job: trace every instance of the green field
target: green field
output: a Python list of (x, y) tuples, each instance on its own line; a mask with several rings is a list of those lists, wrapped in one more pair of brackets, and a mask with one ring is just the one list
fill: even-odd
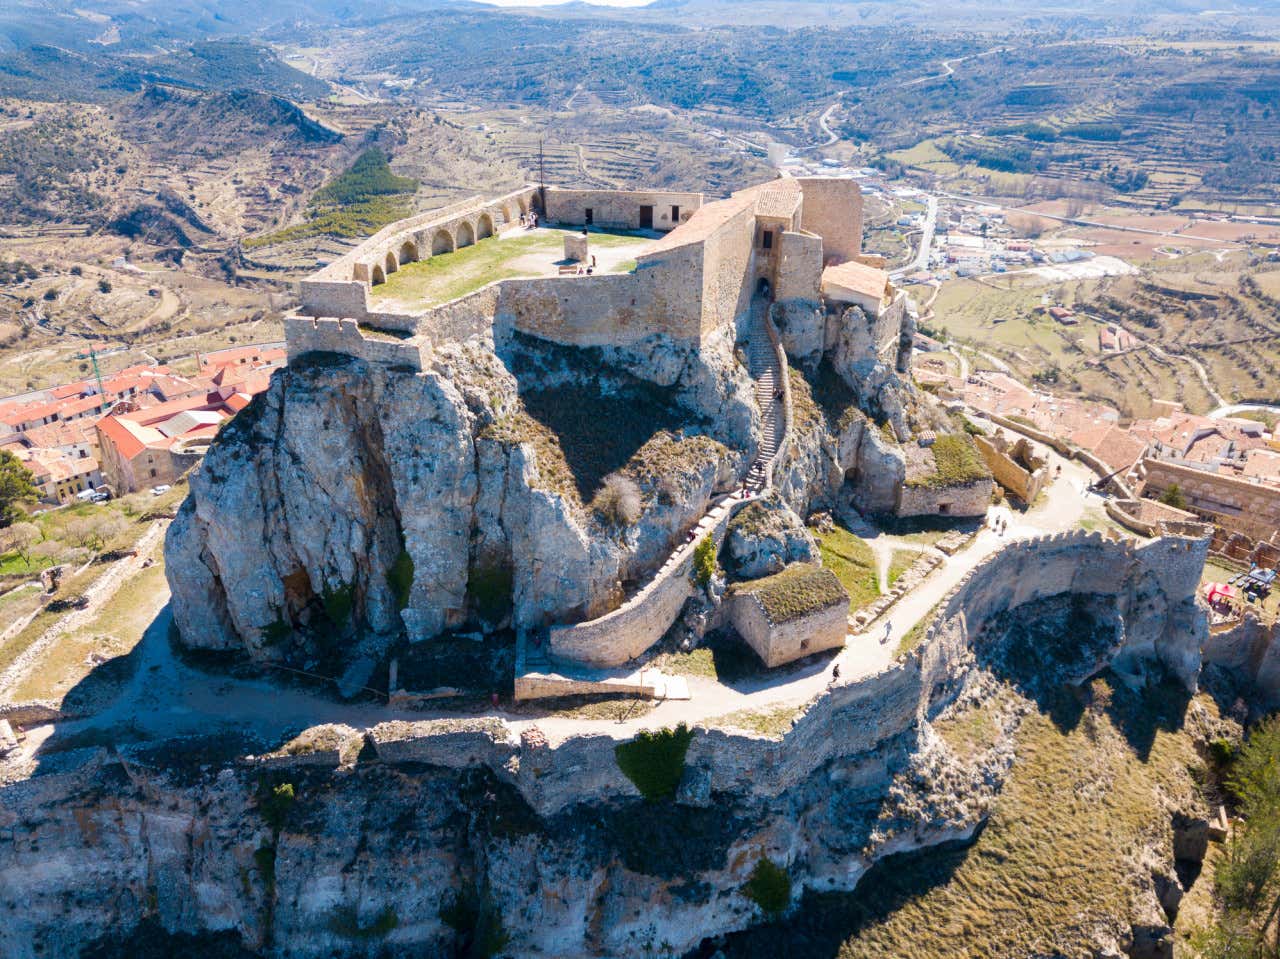
[[(404, 265), (383, 283), (373, 288), (372, 300), (379, 304), (394, 301), (419, 307), (447, 302), (472, 292), (494, 281), (517, 277), (542, 275), (546, 269), (521, 268), (513, 262), (533, 254), (545, 258), (563, 250), (563, 233), (559, 231), (539, 231), (534, 233), (503, 237), (489, 237), (461, 249)], [(589, 243), (598, 250), (634, 247), (638, 250), (650, 242), (647, 238), (625, 233), (592, 232)], [(619, 267), (634, 267), (634, 260), (619, 262)], [(555, 261), (546, 259), (547, 266)]]

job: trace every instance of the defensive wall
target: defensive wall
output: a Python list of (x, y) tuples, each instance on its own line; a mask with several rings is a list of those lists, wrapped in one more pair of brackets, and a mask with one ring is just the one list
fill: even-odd
[(702, 540), (711, 535), (718, 549), (723, 543), (730, 519), (747, 500), (739, 493), (722, 498), (699, 523), (692, 538), (672, 553), (651, 580), (638, 592), (617, 609), (590, 621), (567, 626), (552, 626), (549, 632), (549, 645), (552, 656), (589, 666), (610, 667), (622, 665), (645, 652), (666, 633), (693, 592), (695, 587), (691, 575), (694, 553)]
[[(651, 229), (666, 232), (686, 221), (706, 202), (702, 193), (663, 191), (586, 190), (546, 187), (546, 217), (549, 222), (577, 226), (593, 225), (604, 228), (637, 230)], [(649, 208), (650, 221), (645, 224), (643, 210)]]
[(1251, 694), (1250, 698), (1259, 710), (1268, 711), (1280, 708), (1280, 624), (1262, 622), (1253, 611), (1247, 611), (1241, 619), (1224, 630), (1211, 630), (1203, 650), (1204, 663), (1220, 667), (1241, 682)]
[[(1012, 543), (970, 573), (941, 600), (919, 646), (877, 674), (832, 685), (810, 702), (785, 736), (775, 739), (724, 730), (697, 727), (686, 757), (685, 781), (702, 780), (713, 791), (768, 800), (803, 782), (832, 760), (865, 758), (869, 764), (890, 765), (895, 749), (912, 747), (920, 721), (934, 717), (961, 693), (972, 671), (975, 642), (983, 642), (984, 625), (1002, 612), (1062, 592), (1103, 593), (1121, 601), (1127, 636), (1116, 658), (1157, 658), (1167, 663), (1189, 688), (1195, 685), (1208, 626), (1195, 597), (1209, 536), (1173, 535), (1144, 544), (1077, 532)], [(366, 741), (385, 763), (426, 763), (447, 768), (487, 767), (499, 778), (514, 785), (541, 815), (550, 815), (587, 800), (594, 802), (639, 795), (617, 766), (610, 726), (599, 734), (571, 736), (555, 744), (532, 728), (520, 735), (502, 719), (492, 717), (383, 723), (365, 732)], [(70, 781), (106, 762), (129, 762), (135, 747), (121, 745), (114, 759), (101, 749), (78, 750), (49, 760), (49, 774), (6, 787), (6, 800), (16, 808), (60, 799)], [(1212, 638), (1205, 647), (1207, 660), (1232, 669), (1266, 665), (1255, 677), (1280, 689), (1280, 653), (1268, 629), (1264, 637), (1255, 623)], [(274, 763), (312, 764), (314, 757), (276, 757)], [(1165, 615), (1151, 605), (1157, 585)], [(1193, 523), (1189, 535), (1205, 527)], [(1144, 627), (1143, 619), (1160, 620)]]
[(979, 410), (977, 415), (999, 426), (1048, 446), (1063, 456), (1082, 463), (1102, 479), (1106, 478), (1108, 487), (1119, 496), (1128, 499), (1135, 499), (1135, 493), (1127, 483), (1110, 467), (1090, 452), (1077, 447), (1063, 439), (1043, 432), (1032, 426), (1012, 420), (1000, 415)]
[(804, 199), (800, 224), (802, 231), (823, 237), (826, 259), (841, 262), (854, 259), (861, 253), (863, 230), (863, 205), (860, 192), (852, 193), (848, 188), (848, 181), (842, 178), (822, 177), (803, 177), (799, 179)]
[(1157, 497), (1171, 486), (1177, 485), (1188, 502), (1188, 509), (1223, 528), (1263, 541), (1269, 539), (1280, 526), (1280, 491), (1245, 479), (1211, 472), (1178, 463), (1146, 457), (1141, 462), (1140, 469), (1143, 475), (1142, 494), (1148, 497)]
[[(302, 317), (356, 320), (359, 335), (296, 323), (288, 327), (291, 356), (313, 349), (339, 349), (369, 358), (380, 353), (363, 342), (384, 333), (407, 334), (421, 350), (424, 361), (436, 344), (513, 329), (574, 346), (626, 345), (659, 334), (689, 343), (701, 343), (713, 332), (729, 328), (746, 316), (763, 268), (782, 301), (818, 305), (822, 264), (834, 257), (818, 233), (794, 229), (777, 235), (767, 250), (757, 224), (758, 188), (709, 204), (697, 193), (544, 189), (550, 222), (583, 226), (588, 209), (594, 226), (637, 228), (641, 209), (653, 212), (655, 233), (662, 235), (636, 257), (632, 273), (504, 279), (455, 301), (423, 310), (379, 310), (371, 307), (369, 291), (404, 264), (459, 249), (495, 233), (541, 202), (539, 188), (527, 187), (490, 201), (475, 198), (392, 224), (301, 283)], [(837, 248), (849, 247), (849, 222), (860, 222), (861, 197), (852, 181), (817, 178), (804, 216), (837, 232)], [(891, 316), (880, 318), (887, 331), (875, 340), (896, 343), (898, 331)], [(834, 203), (839, 217), (824, 208), (826, 202)]]

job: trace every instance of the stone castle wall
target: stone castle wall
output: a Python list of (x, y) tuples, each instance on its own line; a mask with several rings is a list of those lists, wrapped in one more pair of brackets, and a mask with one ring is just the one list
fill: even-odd
[[(703, 336), (716, 330), (733, 326), (738, 318), (747, 314), (755, 284), (754, 255), (755, 217), (753, 207), (743, 205), (701, 243), (689, 244), (655, 255), (667, 261), (677, 254), (684, 256), (695, 255), (701, 260), (702, 291), (700, 319)], [(678, 281), (678, 270), (672, 270), (671, 281)]]
[[(1190, 687), (1195, 685), (1207, 622), (1196, 604), (1196, 592), (1209, 538), (1169, 537), (1144, 544), (1079, 531), (1010, 544), (972, 572), (942, 600), (920, 646), (881, 672), (852, 682), (838, 683), (820, 694), (782, 739), (768, 739), (716, 730), (696, 729), (685, 761), (709, 780), (712, 791), (771, 798), (797, 785), (834, 758), (873, 754), (887, 742), (908, 734), (923, 719), (937, 715), (958, 694), (973, 664), (973, 645), (991, 618), (1024, 604), (1063, 593), (1093, 593), (1118, 597), (1127, 635), (1116, 659), (1159, 659)], [(433, 763), (456, 768), (478, 760), (512, 782), (542, 815), (555, 813), (589, 797), (594, 801), (636, 796), (636, 790), (616, 766), (611, 736), (572, 736), (558, 745), (533, 749), (517, 745), (503, 723), (497, 723), (486, 745), (471, 726), (450, 733), (437, 723), (411, 724), (416, 729), (396, 733), (395, 757), (430, 755)], [(1280, 651), (1273, 650), (1270, 677), (1280, 680)], [(1134, 592), (1147, 595), (1142, 604), (1126, 605)], [(408, 744), (419, 736), (436, 740), (417, 748)], [(1218, 656), (1225, 661), (1231, 656), (1223, 639)], [(1158, 588), (1162, 606), (1152, 606), (1153, 587)], [(678, 580), (689, 582), (683, 564)]]
[(803, 231), (823, 237), (826, 260), (841, 262), (854, 259), (861, 251), (863, 228), (863, 201), (861, 191), (856, 182), (848, 179), (821, 177), (801, 177), (799, 181), (804, 196), (801, 221)]
[[(592, 225), (612, 229), (640, 229), (640, 206), (653, 206), (653, 229), (665, 232), (671, 230), (689, 218), (705, 201), (702, 193), (658, 191), (581, 190), (546, 187), (546, 218), (553, 223), (577, 226), (586, 225), (585, 210), (592, 209)], [(672, 207), (679, 207), (679, 222), (671, 220)]]
[(395, 366), (406, 366), (420, 372), (424, 366), (423, 344), (416, 339), (398, 340), (366, 335), (352, 319), (297, 317), (286, 317), (285, 326), (288, 348), (288, 359), (292, 361), (302, 354), (313, 351), (339, 353), (354, 356), (368, 361)]
[(982, 479), (967, 483), (941, 487), (903, 485), (899, 491), (895, 513), (898, 517), (931, 516), (974, 517), (985, 516), (990, 506), (993, 484), (992, 479)]
[(707, 535), (713, 536), (718, 548), (723, 542), (730, 519), (745, 500), (735, 495), (726, 498), (708, 514), (710, 521), (699, 536), (673, 553), (658, 573), (638, 593), (617, 609), (593, 620), (568, 626), (551, 627), (549, 637), (551, 655), (585, 665), (605, 667), (619, 666), (644, 653), (666, 633), (695, 589), (691, 574), (694, 553), (698, 543)]
[(1211, 631), (1203, 649), (1204, 662), (1222, 668), (1238, 680), (1251, 694), (1251, 699), (1261, 712), (1280, 708), (1280, 624), (1263, 624), (1251, 610), (1235, 626), (1219, 631)]
[[(700, 284), (702, 273), (701, 245), (693, 245), (650, 257), (639, 256), (635, 273), (512, 279), (499, 281), (498, 323), (544, 339), (575, 346), (627, 345), (659, 332), (684, 341), (700, 341), (702, 333), (702, 304)], [(434, 330), (434, 312), (423, 317), (423, 329)]]

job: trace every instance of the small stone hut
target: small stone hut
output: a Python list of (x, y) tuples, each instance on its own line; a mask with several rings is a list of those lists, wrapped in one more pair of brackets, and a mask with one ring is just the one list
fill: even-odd
[(772, 668), (821, 651), (840, 647), (845, 643), (850, 598), (837, 577), (828, 569), (814, 564), (793, 564), (778, 574), (737, 584), (731, 592), (729, 616), (735, 628), (768, 667)]

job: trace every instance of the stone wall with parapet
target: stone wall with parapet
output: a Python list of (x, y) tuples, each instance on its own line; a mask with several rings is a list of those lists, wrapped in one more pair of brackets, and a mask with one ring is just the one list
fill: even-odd
[(755, 206), (742, 205), (700, 243), (692, 243), (654, 255), (654, 259), (670, 259), (678, 253), (697, 256), (701, 263), (701, 301), (700, 320), (703, 335), (731, 326), (748, 312), (755, 289)]
[[(555, 342), (576, 346), (620, 346), (634, 343), (656, 334), (665, 334), (679, 340), (698, 342), (702, 335), (701, 243), (649, 257), (639, 256), (634, 273), (511, 279), (500, 281), (496, 322), (502, 330), (509, 328)], [(431, 313), (423, 318), (424, 329), (431, 330), (434, 324)]]
[[(772, 798), (800, 783), (835, 758), (865, 756), (870, 763), (889, 763), (894, 741), (910, 746), (920, 721), (938, 714), (961, 690), (973, 665), (973, 644), (988, 620), (1008, 609), (1066, 591), (1112, 594), (1122, 603), (1130, 593), (1143, 594), (1152, 582), (1162, 584), (1168, 622), (1181, 630), (1189, 625), (1175, 614), (1181, 609), (1196, 608), (1195, 592), (1207, 539), (1172, 538), (1147, 544), (1105, 539), (1097, 533), (1069, 533), (1011, 544), (965, 577), (941, 602), (920, 646), (878, 674), (832, 686), (813, 699), (784, 738), (771, 739), (715, 729), (696, 728), (686, 759), (690, 775), (706, 776), (713, 792), (733, 792), (743, 797)], [(383, 760), (427, 762), (452, 767), (481, 762), (518, 788), (535, 809), (547, 816), (580, 802), (637, 796), (635, 788), (618, 769), (610, 735), (572, 736), (557, 745), (514, 744), (509, 728), (495, 720), (495, 730), (398, 723), (393, 735), (376, 729), (372, 738)], [(1201, 636), (1193, 621), (1183, 637), (1164, 636), (1165, 642), (1141, 651), (1165, 660), (1185, 682), (1194, 686), (1196, 671), (1187, 672), (1179, 650), (1190, 650), (1198, 661)], [(1140, 633), (1141, 619), (1153, 617), (1149, 598), (1124, 610), (1127, 632)], [(1127, 642), (1118, 656), (1134, 652)], [(1280, 668), (1280, 653), (1271, 654)]]
[(298, 317), (286, 317), (285, 322), (289, 361), (309, 352), (327, 352), (345, 354), (372, 362), (396, 366), (405, 366), (420, 372), (425, 364), (424, 344), (416, 338), (402, 340), (368, 335), (361, 331), (356, 321), (349, 319)]
[(666, 633), (695, 589), (690, 574), (697, 544), (707, 535), (713, 536), (718, 548), (723, 542), (729, 520), (745, 501), (736, 494), (725, 499), (708, 514), (713, 519), (693, 541), (686, 543), (670, 556), (662, 568), (638, 593), (617, 609), (593, 620), (568, 626), (551, 627), (549, 634), (549, 645), (552, 656), (591, 666), (608, 667), (621, 665), (644, 653)]
[(841, 262), (854, 259), (860, 252), (863, 232), (863, 201), (860, 188), (855, 181), (845, 178), (817, 177), (803, 177), (799, 179), (803, 197), (801, 227), (804, 231), (821, 236), (826, 257)]
[[(592, 225), (612, 229), (640, 229), (640, 206), (653, 206), (653, 229), (665, 232), (675, 228), (703, 204), (705, 195), (698, 193), (657, 191), (576, 190), (557, 187), (546, 187), (546, 218), (553, 223), (577, 226), (586, 225), (585, 212), (589, 207), (592, 211)], [(671, 220), (672, 207), (679, 207), (679, 223)]]

